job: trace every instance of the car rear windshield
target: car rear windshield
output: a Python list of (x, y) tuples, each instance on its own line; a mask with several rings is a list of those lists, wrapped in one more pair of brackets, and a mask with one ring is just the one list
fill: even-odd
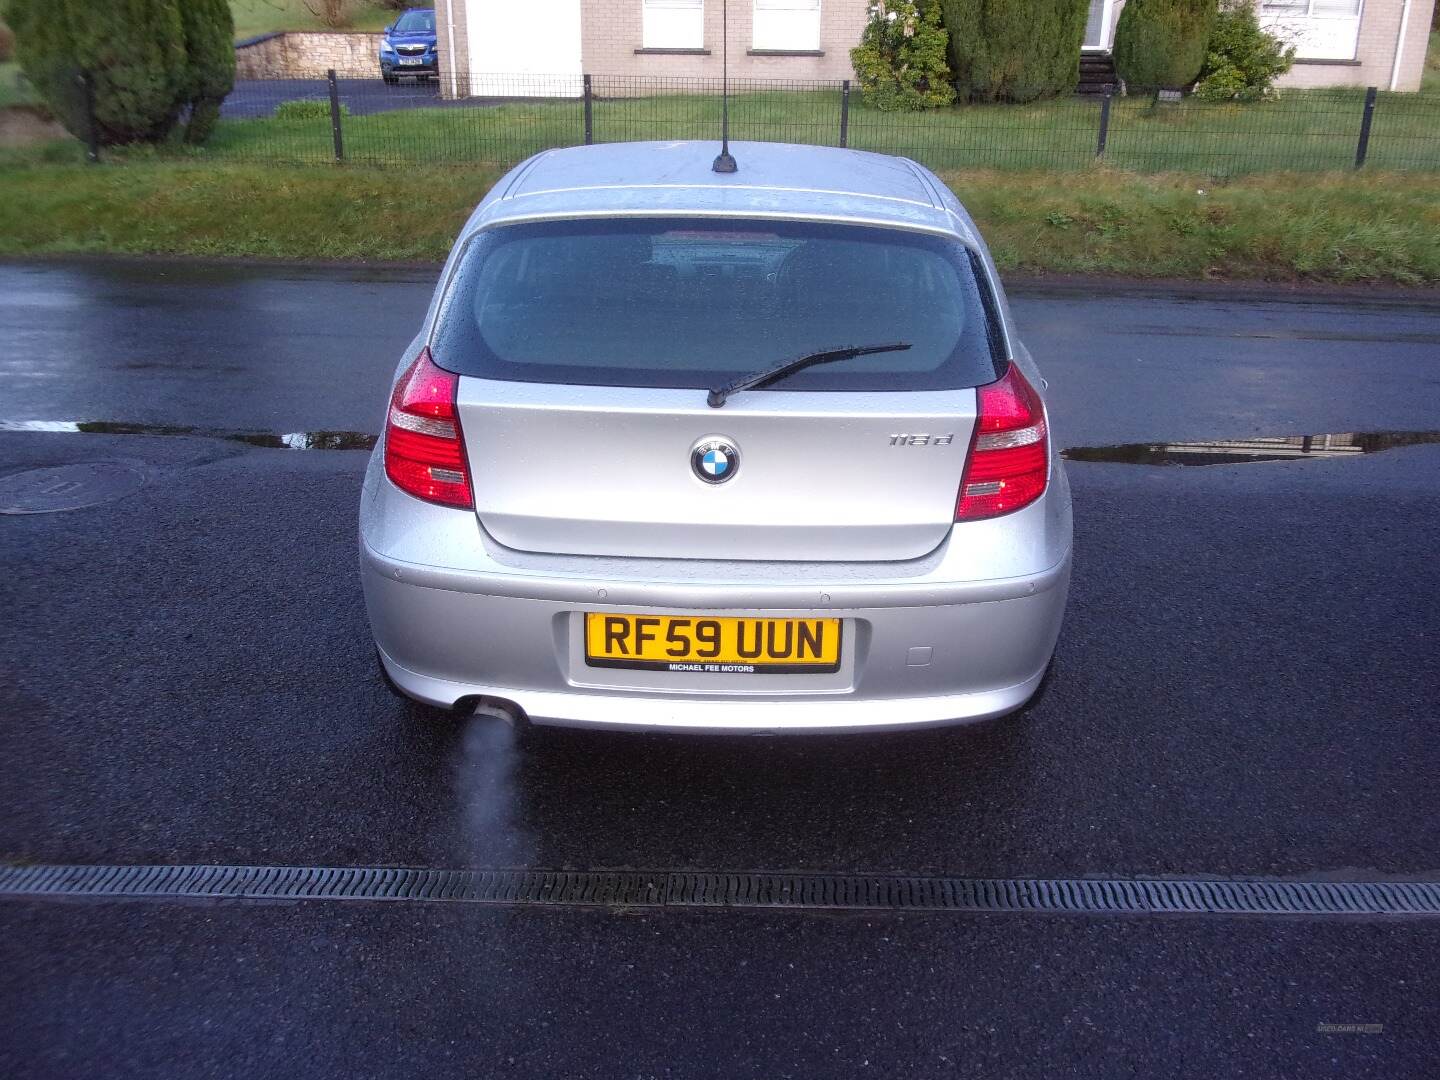
[(912, 348), (816, 366), (773, 384), (776, 390), (929, 390), (971, 387), (995, 380), (1004, 370), (993, 306), (970, 250), (952, 239), (891, 229), (820, 223), (671, 218), (566, 220), (504, 226), (480, 233), (470, 242), (448, 288), (431, 345), (437, 364), (456, 373), (502, 380), (570, 384), (703, 388), (817, 351), (899, 341)]

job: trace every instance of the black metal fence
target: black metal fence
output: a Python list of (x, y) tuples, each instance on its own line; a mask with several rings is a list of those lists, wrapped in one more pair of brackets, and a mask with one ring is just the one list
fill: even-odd
[[(1258, 171), (1372, 168), (1440, 171), (1440, 97), (1361, 89), (1286, 91), (1274, 100), (1249, 104), (1125, 97), (1071, 97), (1024, 105), (966, 105), (918, 113), (881, 112), (848, 82), (731, 79), (729, 108), (731, 139), (841, 146), (906, 155), (936, 169), (1079, 169), (1098, 162), (1138, 172), (1182, 171), (1224, 176)], [(443, 72), (389, 86), (375, 73), (329, 73), (327, 78), (241, 80), (227, 100), (217, 130), (201, 153), (216, 160), (286, 163), (348, 162), (369, 165), (476, 164), (509, 166), (542, 149), (594, 142), (719, 138), (722, 84), (716, 79), (615, 76), (521, 76)]]

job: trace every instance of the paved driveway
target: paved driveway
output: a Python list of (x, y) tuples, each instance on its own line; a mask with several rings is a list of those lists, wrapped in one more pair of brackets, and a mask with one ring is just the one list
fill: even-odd
[[(401, 109), (425, 107), (465, 108), (486, 105), (481, 100), (447, 101), (440, 97), (438, 81), (418, 83), (408, 78), (394, 86), (386, 85), (378, 75), (378, 66), (374, 78), (349, 78), (338, 80), (342, 103), (356, 116)], [(269, 116), (280, 102), (298, 99), (329, 100), (328, 82), (323, 79), (278, 79), (274, 80), (238, 80), (223, 106), (222, 116), (234, 119)]]

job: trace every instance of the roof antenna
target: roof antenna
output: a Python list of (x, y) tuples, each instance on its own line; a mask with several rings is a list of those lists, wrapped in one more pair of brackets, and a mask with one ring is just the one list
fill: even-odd
[(722, 174), (734, 174), (738, 168), (735, 158), (729, 153), (728, 138), (728, 0), (722, 3), (722, 148), (712, 164), (712, 171)]

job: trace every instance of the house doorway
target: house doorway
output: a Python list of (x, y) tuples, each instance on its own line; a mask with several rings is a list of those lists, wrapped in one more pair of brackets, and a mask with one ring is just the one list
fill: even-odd
[(1091, 51), (1107, 51), (1111, 50), (1116, 0), (1090, 0), (1082, 48)]
[(469, 96), (524, 97), (577, 97), (582, 93), (581, 0), (527, 0), (522, 4), (507, 4), (483, 0), (467, 0), (469, 60), (468, 89)]

